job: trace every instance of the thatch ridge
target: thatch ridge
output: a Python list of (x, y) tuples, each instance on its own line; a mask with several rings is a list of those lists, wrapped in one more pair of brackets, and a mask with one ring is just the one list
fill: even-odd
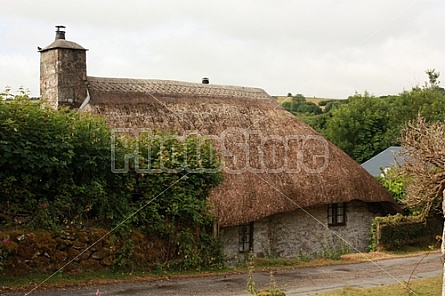
[(214, 212), (222, 226), (237, 225), (279, 213), (312, 206), (356, 200), (372, 203), (385, 204), (391, 212), (398, 211), (399, 207), (385, 189), (357, 163), (339, 149), (322, 137), (313, 129), (283, 108), (262, 89), (170, 81), (100, 78), (88, 77), (89, 91), (91, 98), (88, 110), (93, 113), (106, 115), (108, 124), (113, 127), (126, 128), (149, 128), (154, 130), (173, 131), (181, 133), (192, 130), (197, 131), (202, 135), (216, 138), (215, 144), (225, 164), (225, 182), (212, 192), (211, 197)]
[(250, 101), (255, 100), (269, 101), (270, 97), (264, 90), (257, 88), (222, 85), (195, 83), (168, 80), (146, 79), (115, 78), (92, 77), (88, 76), (88, 88), (90, 92), (108, 93), (108, 95), (91, 96), (95, 103), (102, 104), (122, 104), (143, 102), (156, 100), (157, 97), (166, 99), (171, 98), (192, 99), (197, 98), (220, 99), (242, 99)]

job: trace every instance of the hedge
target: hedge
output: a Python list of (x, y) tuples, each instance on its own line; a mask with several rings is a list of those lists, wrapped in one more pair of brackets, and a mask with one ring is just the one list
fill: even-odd
[(438, 236), (441, 237), (443, 225), (443, 219), (438, 217), (425, 218), (418, 216), (405, 216), (398, 214), (394, 216), (380, 217), (375, 217), (371, 230), (371, 241), (369, 246), (371, 251), (394, 250), (398, 250), (412, 246), (419, 246), (417, 247), (436, 245), (438, 240)]
[[(219, 243), (212, 233), (214, 218), (211, 214), (208, 199), (210, 191), (221, 183), (223, 176), (219, 170), (220, 164), (216, 153), (208, 139), (193, 136), (180, 138), (176, 135), (159, 133), (117, 134), (106, 125), (105, 119), (86, 113), (64, 110), (55, 111), (26, 100), (0, 100), (0, 232), (6, 233), (11, 230), (33, 231), (53, 231), (60, 234), (66, 227), (86, 230), (95, 227), (112, 230), (113, 234), (137, 231), (148, 237), (154, 237), (170, 248), (172, 254), (165, 263), (178, 269), (186, 269), (206, 267), (213, 264), (215, 257), (221, 258)], [(0, 266), (7, 253), (0, 242)], [(0, 239), (13, 242), (7, 236)]]

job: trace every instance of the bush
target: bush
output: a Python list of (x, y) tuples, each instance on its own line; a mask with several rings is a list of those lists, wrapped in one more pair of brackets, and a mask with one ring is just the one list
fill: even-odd
[(369, 246), (371, 251), (392, 250), (401, 250), (407, 247), (413, 246), (420, 247), (426, 247), (437, 243), (436, 237), (441, 235), (442, 231), (443, 223), (442, 219), (436, 218), (429, 218), (425, 219), (419, 216), (403, 216), (399, 214), (394, 216), (380, 217), (375, 217), (371, 230), (371, 238)]
[(57, 231), (68, 225), (79, 227), (92, 224), (123, 232), (129, 229), (136, 229), (164, 241), (166, 245), (171, 246), (169, 260), (176, 260), (178, 268), (186, 269), (214, 264), (220, 259), (218, 245), (212, 234), (213, 218), (209, 212), (208, 197), (211, 189), (219, 185), (222, 180), (222, 174), (219, 170), (219, 162), (211, 143), (205, 139), (191, 137), (180, 139), (174, 135), (141, 133), (138, 137), (121, 135), (117, 137), (107, 126), (104, 119), (85, 113), (66, 110), (56, 111), (44, 108), (27, 100), (0, 101), (0, 225), (19, 227), (52, 229)]
[(48, 226), (62, 222), (66, 219), (83, 218), (96, 216), (100, 205), (107, 196), (106, 192), (107, 182), (112, 178), (109, 166), (110, 133), (102, 118), (95, 118), (89, 114), (65, 111), (58, 112), (42, 108), (37, 104), (22, 100), (14, 100), (0, 103), (0, 180), (0, 200), (3, 218), (10, 222), (15, 216), (23, 217), (23, 222), (35, 225)]

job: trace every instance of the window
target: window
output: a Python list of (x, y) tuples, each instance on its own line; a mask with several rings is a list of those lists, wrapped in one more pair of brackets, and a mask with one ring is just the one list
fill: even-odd
[(244, 224), (239, 226), (239, 252), (242, 253), (247, 252), (253, 249), (253, 222), (246, 224)]
[(335, 204), (330, 204), (328, 207), (328, 224), (329, 226), (333, 226), (346, 225), (346, 203), (333, 203)]

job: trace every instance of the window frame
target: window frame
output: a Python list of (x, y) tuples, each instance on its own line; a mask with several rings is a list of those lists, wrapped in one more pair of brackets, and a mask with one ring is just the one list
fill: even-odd
[[(328, 222), (328, 226), (344, 226), (346, 225), (347, 217), (346, 212), (347, 214), (347, 207), (345, 202), (341, 203), (333, 203), (328, 205), (327, 214), (328, 214), (327, 218)], [(341, 217), (343, 219), (338, 219)]]
[[(253, 251), (253, 238), (254, 224), (255, 223), (251, 222), (250, 223), (242, 224), (238, 226), (238, 249), (239, 253), (244, 253), (248, 252)], [(247, 232), (242, 231), (246, 228), (247, 228)], [(247, 236), (246, 240), (244, 240), (245, 235), (248, 235)], [(245, 247), (247, 244), (247, 250)]]

